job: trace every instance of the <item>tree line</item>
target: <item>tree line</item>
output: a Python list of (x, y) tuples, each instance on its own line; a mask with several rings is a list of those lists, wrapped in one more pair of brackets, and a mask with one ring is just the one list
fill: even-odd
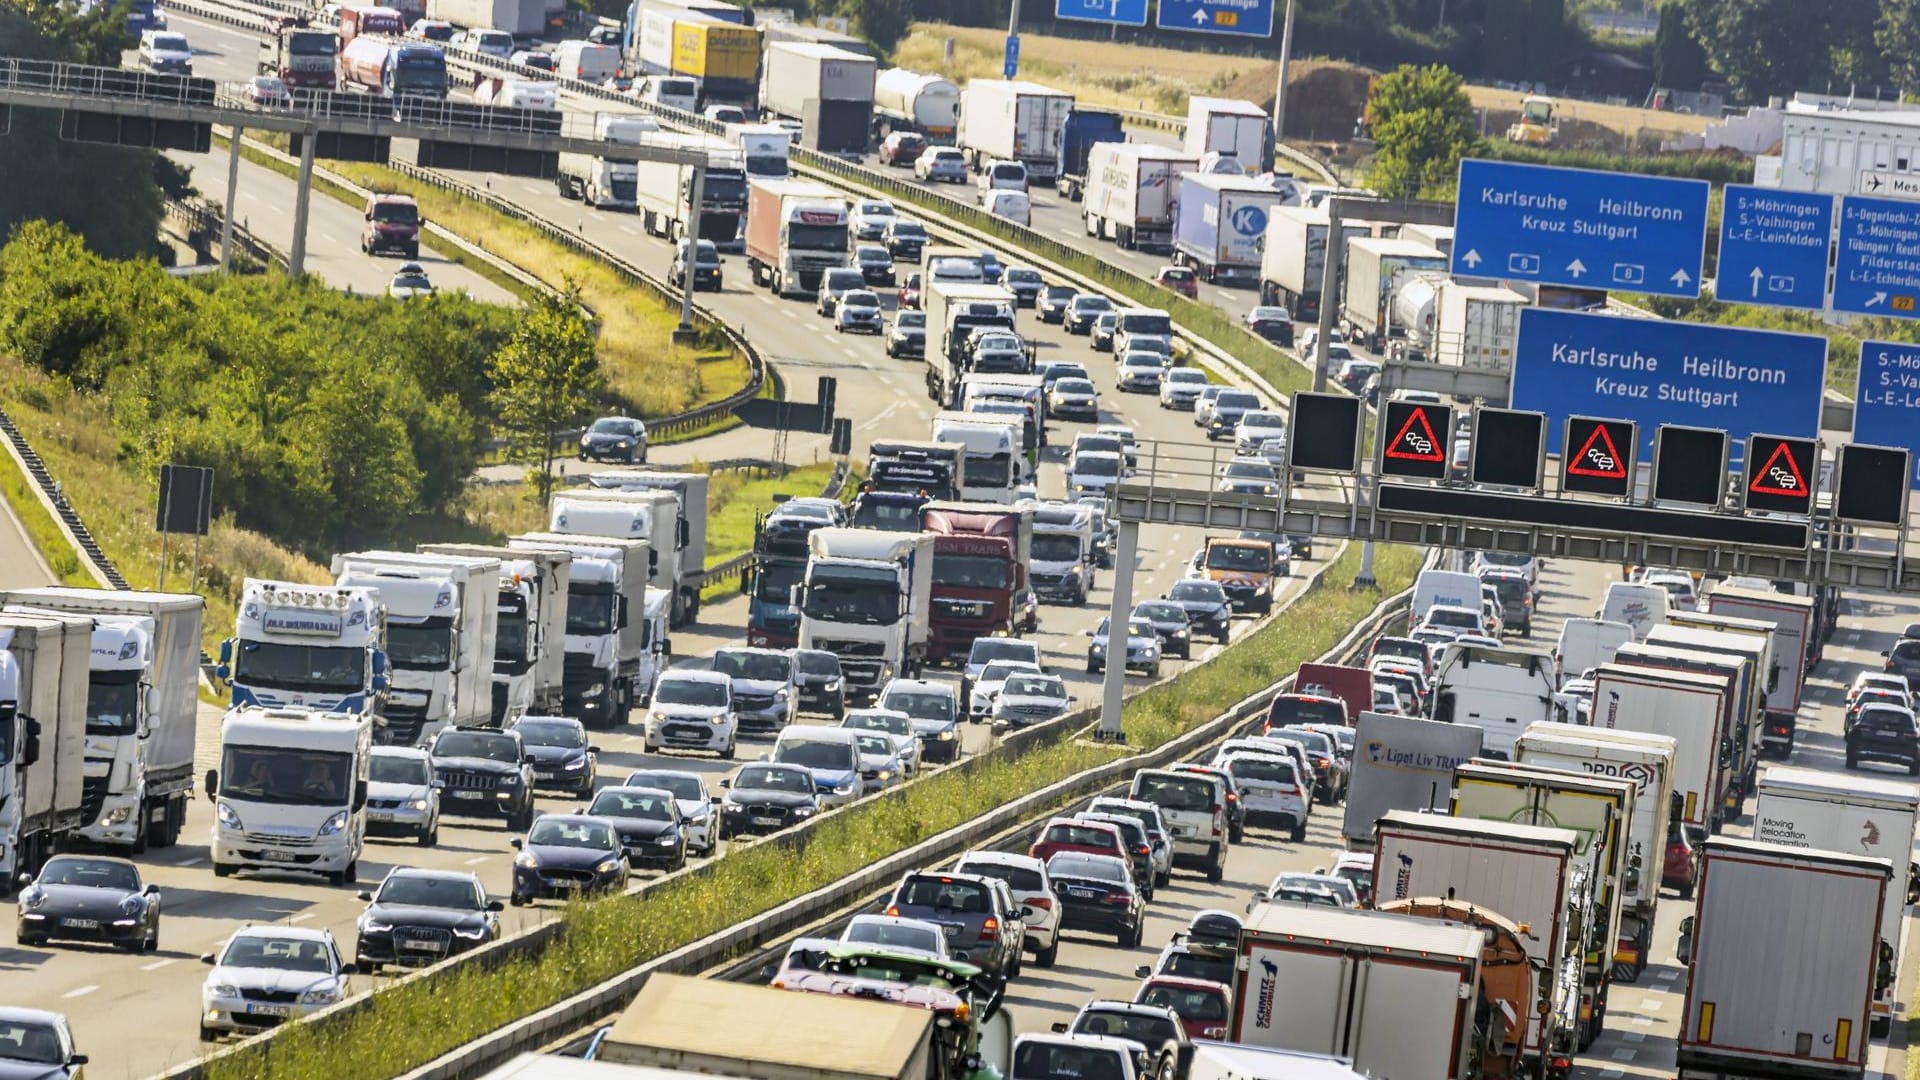
[(1685, 90), (1697, 89), (1707, 82), (1723, 81), (1736, 101), (1759, 103), (1774, 95), (1789, 96), (1798, 91), (1848, 93), (1878, 96), (1920, 92), (1920, 0), (1668, 0), (1660, 9), (1660, 23), (1653, 54), (1658, 84)]

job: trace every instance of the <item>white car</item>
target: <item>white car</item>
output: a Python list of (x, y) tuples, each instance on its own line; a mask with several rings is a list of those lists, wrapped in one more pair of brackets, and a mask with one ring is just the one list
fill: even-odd
[(1164, 373), (1160, 382), (1159, 401), (1162, 408), (1192, 409), (1201, 392), (1209, 383), (1207, 376), (1201, 371), (1191, 368), (1175, 368)]
[(193, 52), (186, 35), (174, 31), (150, 29), (142, 32), (138, 53), (140, 62), (147, 70), (157, 73), (191, 76), (193, 72)]
[(864, 276), (857, 268), (835, 267), (827, 270), (821, 275), (816, 308), (818, 314), (828, 317), (834, 316), (840, 298), (851, 290), (865, 290), (866, 284)]
[(1517, 554), (1483, 551), (1475, 554), (1470, 571), (1478, 576), (1486, 570), (1495, 568), (1519, 572), (1526, 576), (1530, 587), (1537, 592), (1541, 560), (1530, 554)]
[(1125, 353), (1116, 364), (1116, 379), (1118, 388), (1124, 392), (1136, 392), (1157, 393), (1161, 388), (1167, 372), (1161, 357), (1156, 353), (1135, 350)]
[(509, 59), (515, 50), (515, 44), (512, 34), (503, 30), (479, 28), (469, 30), (456, 39), (455, 43), (471, 50), (503, 60)]
[(983, 719), (991, 716), (996, 698), (1007, 680), (1018, 673), (1040, 674), (1039, 668), (1033, 663), (1017, 660), (997, 660), (985, 665), (978, 677), (972, 682), (968, 704), (969, 716)]
[[(1302, 357), (1310, 356), (1318, 339), (1318, 328), (1315, 324), (1304, 329), (1300, 338), (1300, 350)], [(1332, 345), (1343, 345), (1346, 341), (1344, 333), (1336, 327), (1331, 333), (1329, 340)]]
[(1249, 456), (1263, 453), (1264, 444), (1271, 440), (1280, 440), (1283, 445), (1287, 435), (1286, 420), (1280, 413), (1266, 410), (1257, 410), (1243, 414), (1235, 430), (1236, 453)]
[(1193, 421), (1196, 426), (1207, 427), (1211, 423), (1215, 409), (1215, 403), (1220, 395), (1232, 388), (1221, 384), (1210, 384), (1201, 388), (1193, 403)]
[(249, 103), (265, 107), (284, 107), (290, 104), (290, 94), (283, 79), (273, 75), (255, 75), (248, 80), (243, 91), (243, 96)]
[(1029, 196), (1024, 191), (1011, 191), (999, 189), (990, 189), (982, 193), (981, 204), (988, 214), (1024, 227), (1031, 227), (1031, 204)]
[(1277, 496), (1280, 491), (1279, 477), (1273, 465), (1263, 458), (1237, 458), (1227, 463), (1217, 489), (1222, 492), (1248, 494), (1263, 496)]
[(1057, 676), (1037, 674), (1015, 674), (1006, 680), (994, 702), (992, 718), (996, 726), (1021, 727), (1051, 721), (1067, 714), (1072, 708), (1072, 702), (1063, 680)]
[(904, 782), (907, 777), (906, 764), (902, 759), (898, 743), (888, 733), (878, 732), (855, 731), (852, 736), (859, 755), (863, 795), (882, 791)]
[(1003, 190), (1021, 193), (1027, 192), (1029, 185), (1028, 169), (1023, 162), (1009, 160), (995, 160), (976, 174), (976, 184), (983, 191)]
[(840, 940), (844, 942), (880, 945), (890, 949), (911, 951), (943, 961), (951, 959), (943, 926), (924, 920), (877, 914), (860, 914), (853, 917), (843, 931)]
[(1095, 434), (1115, 438), (1121, 440), (1129, 471), (1138, 466), (1138, 439), (1133, 427), (1123, 423), (1106, 423), (1096, 426)]
[(921, 764), (921, 741), (915, 731), (912, 718), (906, 713), (896, 709), (874, 708), (847, 710), (840, 727), (884, 735), (893, 740), (896, 756), (900, 759), (905, 776), (909, 778), (918, 774)]
[(213, 966), (201, 989), (200, 1041), (211, 1041), (224, 1033), (253, 1034), (336, 1004), (348, 994), (349, 972), (333, 935), (325, 929), (264, 925), (237, 930), (216, 952), (203, 955), (202, 962)]
[(403, 264), (393, 276), (388, 287), (388, 295), (393, 298), (403, 300), (434, 295), (435, 289), (423, 267), (418, 262), (409, 262)]
[(1098, 394), (1094, 385), (1088, 378), (1064, 377), (1055, 380), (1046, 393), (1047, 413), (1050, 418), (1075, 418), (1091, 420), (1098, 417)]
[(1118, 453), (1090, 451), (1075, 455), (1068, 465), (1066, 479), (1069, 491), (1074, 498), (1087, 494), (1104, 495), (1121, 477), (1123, 470), (1123, 461)]
[(1435, 604), (1423, 614), (1421, 622), (1416, 629), (1433, 628), (1454, 632), (1456, 636), (1467, 633), (1485, 635), (1487, 631), (1481, 610), (1459, 605)]
[(643, 726), (645, 752), (656, 753), (665, 748), (712, 751), (729, 760), (735, 757), (738, 727), (733, 705), (731, 679), (724, 673), (673, 669), (661, 673), (654, 685)]
[(636, 770), (622, 781), (622, 786), (662, 790), (672, 794), (680, 813), (689, 851), (704, 856), (714, 852), (720, 836), (712, 798), (703, 775), (692, 771), (653, 769)]
[(880, 300), (874, 292), (864, 289), (853, 289), (843, 293), (836, 306), (834, 317), (836, 332), (856, 331), (867, 332), (878, 335), (884, 332), (884, 319)]
[(1641, 584), (1661, 586), (1669, 593), (1670, 609), (1684, 611), (1694, 611), (1698, 602), (1697, 587), (1691, 575), (1681, 571), (1660, 570), (1647, 572), (1641, 580)]
[(897, 218), (896, 210), (889, 201), (874, 199), (863, 199), (856, 201), (849, 218), (849, 224), (857, 240), (872, 241), (881, 239), (887, 229)]
[(975, 849), (964, 854), (955, 867), (955, 872), (995, 878), (1004, 882), (1016, 901), (1023, 906), (1024, 947), (1034, 952), (1036, 962), (1042, 967), (1051, 967), (1057, 958), (1059, 933), (1063, 914), (1059, 898), (1053, 894), (1051, 880), (1042, 861), (1023, 854)]
[(954, 147), (930, 147), (915, 160), (913, 170), (915, 177), (922, 181), (935, 181), (964, 183), (968, 175), (965, 156), (960, 150)]
[(410, 833), (421, 846), (435, 846), (440, 815), (440, 791), (435, 784), (431, 760), (426, 751), (412, 747), (380, 746), (372, 750), (368, 777), (367, 828), (370, 833)]
[(1215, 757), (1213, 767), (1222, 768), (1234, 777), (1249, 825), (1264, 824), (1287, 829), (1293, 843), (1305, 840), (1312, 783), (1302, 779), (1297, 760), (1275, 754), (1233, 752)]

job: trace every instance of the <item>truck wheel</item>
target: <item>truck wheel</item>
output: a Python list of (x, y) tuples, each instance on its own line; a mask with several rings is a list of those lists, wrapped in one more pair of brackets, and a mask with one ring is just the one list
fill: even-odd
[(1884, 1038), (1890, 1033), (1891, 1023), (1891, 1016), (1873, 1017), (1869, 1023), (1870, 1035), (1876, 1038)]
[(1695, 885), (1694, 881), (1690, 879), (1682, 884), (1678, 890), (1679, 898), (1683, 900), (1693, 900), (1695, 889)]
[(131, 853), (135, 855), (145, 854), (149, 844), (149, 832), (152, 827), (149, 820), (149, 811), (144, 799), (137, 804), (134, 819), (135, 824)]

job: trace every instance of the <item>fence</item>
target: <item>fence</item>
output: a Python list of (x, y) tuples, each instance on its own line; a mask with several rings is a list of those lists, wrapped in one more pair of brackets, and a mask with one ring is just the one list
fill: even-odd
[[(223, 230), (221, 211), (197, 198), (181, 200), (169, 199), (164, 206), (166, 215), (185, 224), (196, 247), (203, 243), (210, 248), (218, 242)], [(290, 263), (287, 256), (253, 234), (244, 225), (235, 222), (231, 231), (236, 253), (243, 255), (264, 267), (272, 267), (285, 271)]]

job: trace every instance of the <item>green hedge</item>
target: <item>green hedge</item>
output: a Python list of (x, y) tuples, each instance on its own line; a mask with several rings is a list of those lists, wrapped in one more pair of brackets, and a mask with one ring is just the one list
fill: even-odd
[(1730, 151), (1616, 154), (1597, 151), (1558, 150), (1520, 145), (1497, 139), (1485, 140), (1482, 153), (1487, 158), (1524, 163), (1707, 180), (1717, 186), (1752, 182), (1753, 166), (1751, 159)]

